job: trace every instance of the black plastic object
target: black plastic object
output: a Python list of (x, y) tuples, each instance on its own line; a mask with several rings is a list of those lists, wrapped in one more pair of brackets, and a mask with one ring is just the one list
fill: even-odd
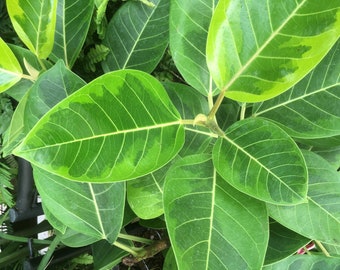
[(36, 201), (36, 194), (34, 186), (33, 173), (32, 168), (29, 162), (21, 158), (18, 158), (18, 169), (17, 190), (16, 207), (9, 210), (9, 218), (12, 223), (33, 218), (43, 214), (42, 205)]

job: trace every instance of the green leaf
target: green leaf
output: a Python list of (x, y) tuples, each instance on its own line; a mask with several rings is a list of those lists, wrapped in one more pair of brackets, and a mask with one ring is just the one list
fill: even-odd
[(121, 70), (101, 76), (59, 103), (42, 118), (26, 137), (22, 144), (15, 150), (15, 154), (21, 156), (37, 166), (66, 178), (84, 182), (105, 182), (118, 181), (136, 178), (147, 174), (160, 168), (173, 158), (180, 150), (184, 141), (184, 132), (179, 114), (174, 107), (161, 84), (154, 78), (142, 71)]
[(13, 151), (43, 115), (49, 111), (56, 104), (86, 84), (85, 82), (71, 71), (66, 68), (62, 60), (61, 59), (58, 63), (42, 74), (23, 98), (20, 102), (15, 111), (12, 119), (8, 137), (8, 141), (5, 142), (4, 153), (9, 154)]
[(21, 79), (22, 75), (22, 70), (18, 61), (13, 53), (6, 43), (5, 43), (1, 37), (0, 38), (0, 49), (1, 53), (0, 68), (0, 93), (7, 90), (8, 89), (12, 86), (16, 84)]
[(168, 163), (167, 165), (156, 171), (140, 178), (132, 180), (127, 182), (127, 199), (129, 204), (131, 208), (136, 214), (139, 218), (146, 219), (150, 219), (158, 217), (164, 213), (163, 206), (163, 190), (165, 178), (168, 170), (171, 163)]
[(172, 247), (170, 247), (165, 257), (164, 263), (163, 266), (163, 270), (178, 270), (178, 269), (174, 253), (172, 249)]
[(65, 233), (63, 233), (63, 234), (57, 231), (55, 235), (60, 236), (60, 239), (63, 244), (68, 246), (70, 247), (74, 247), (74, 248), (87, 246), (94, 243), (98, 241), (99, 240), (95, 237), (92, 237), (75, 231), (67, 227)]
[(271, 265), (265, 266), (262, 270), (300, 270), (304, 269), (313, 270), (335, 270), (339, 269), (340, 262), (340, 258), (329, 258), (324, 256), (314, 255), (307, 256), (299, 255), (295, 255), (297, 256), (292, 256), (286, 259)]
[(331, 244), (340, 245), (340, 176), (335, 169), (322, 158), (316, 154), (308, 151), (303, 151), (304, 156), (308, 167), (309, 181), (307, 202), (294, 206), (280, 206), (269, 204), (267, 206), (270, 214), (274, 219), (282, 224), (286, 227), (306, 237)]
[(89, 236), (98, 240), (105, 239), (112, 244), (115, 241), (120, 231), (123, 219), (125, 196), (125, 184), (122, 182), (118, 183), (100, 184), (74, 182), (49, 173), (34, 166), (34, 179), (39, 193), (46, 208), (60, 221), (66, 226), (77, 232)]
[(212, 76), (220, 89), (226, 90), (225, 95), (229, 98), (243, 102), (257, 102), (269, 99), (282, 93), (295, 84), (314, 68), (327, 53), (338, 39), (340, 34), (340, 11), (338, 1), (300, 0), (273, 1), (259, 0), (220, 0), (217, 6), (210, 25), (207, 44), (207, 63)]
[(274, 124), (266, 120), (259, 118), (250, 118), (235, 123), (226, 131), (225, 136), (218, 139), (213, 150), (213, 159), (215, 167), (222, 177), (235, 188), (245, 193), (258, 199), (276, 204), (296, 204), (305, 201), (307, 190), (307, 171), (304, 159), (299, 149), (294, 142), (284, 131)]
[(103, 270), (112, 269), (121, 262), (122, 258), (123, 258), (129, 255), (129, 253), (115, 246), (111, 245), (105, 241), (99, 241), (92, 246), (93, 257), (94, 263), (94, 269), (99, 270)]
[(56, 29), (54, 39), (54, 45), (52, 53), (50, 57), (55, 62), (59, 59), (63, 59), (67, 67), (72, 67), (76, 60), (85, 41), (93, 13), (94, 5), (94, 0), (58, 0), (56, 23)]
[(227, 184), (216, 172), (213, 166), (210, 155), (197, 155), (186, 157), (177, 161), (167, 175), (164, 191), (164, 205), (166, 222), (172, 246), (178, 265), (178, 269), (184, 270), (191, 269), (260, 269), (264, 259), (268, 238), (268, 221), (267, 212), (263, 203), (239, 192)]
[(46, 59), (50, 54), (52, 50), (54, 41), (54, 35), (56, 23), (57, 0), (43, 0), (39, 1), (21, 0), (7, 0), (6, 2), (9, 15), (16, 33), (26, 46), (40, 59)]
[(322, 149), (314, 148), (313, 151), (314, 152), (319, 155), (323, 157), (326, 160), (333, 166), (334, 170), (338, 170), (340, 167), (340, 146), (336, 147), (326, 149)]
[(332, 49), (319, 65), (302, 80), (288, 91), (275, 98), (260, 104), (255, 104), (253, 108), (253, 116), (259, 116), (267, 118), (273, 121), (284, 129), (290, 136), (300, 139), (328, 138), (334, 136), (340, 135), (340, 111), (338, 105), (340, 101), (340, 78), (339, 74), (340, 66), (340, 40)]
[(105, 72), (122, 69), (138, 69), (149, 73), (154, 70), (161, 58), (168, 44), (168, 28), (169, 0), (154, 0), (155, 6), (153, 8), (136, 1), (130, 1), (123, 5), (114, 15), (108, 26), (105, 39), (103, 41), (104, 45), (111, 49), (105, 61), (102, 62), (102, 66)]
[(215, 85), (213, 83), (206, 62), (206, 44), (208, 33), (209, 24), (216, 5), (218, 1), (216, 0), (194, 0), (191, 1), (171, 0), (170, 17), (170, 47), (173, 59), (176, 66), (187, 83), (191, 85), (201, 93), (207, 96), (209, 94), (216, 94), (217, 90)]
[(286, 228), (277, 222), (271, 220), (270, 225), (270, 233), (268, 245), (265, 260), (265, 265), (271, 264), (283, 259), (297, 252), (297, 250), (309, 243), (311, 240), (305, 237), (298, 234), (297, 233)]

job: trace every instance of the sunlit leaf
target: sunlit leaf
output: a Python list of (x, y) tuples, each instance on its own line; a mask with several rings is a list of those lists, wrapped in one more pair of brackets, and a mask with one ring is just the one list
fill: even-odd
[(302, 154), (295, 143), (284, 131), (274, 124), (266, 120), (258, 118), (251, 118), (237, 122), (227, 129), (225, 136), (218, 139), (213, 150), (213, 159), (216, 169), (225, 180), (237, 189), (245, 193), (258, 199), (276, 204), (296, 204), (305, 201), (307, 190), (307, 169)]
[(340, 135), (340, 111), (339, 107), (340, 101), (340, 78), (339, 74), (340, 66), (340, 40), (337, 43), (319, 65), (302, 80), (288, 91), (277, 97), (259, 104), (255, 104), (253, 108), (253, 115), (267, 118), (273, 121), (282, 127), (287, 133), (293, 137), (301, 139), (329, 138), (330, 137)]
[(164, 202), (166, 223), (172, 246), (178, 265), (178, 269), (184, 270), (217, 269), (260, 269), (263, 262), (268, 240), (268, 222), (267, 213), (264, 203), (239, 192), (226, 183), (216, 172), (213, 166), (210, 155), (197, 155), (186, 157), (176, 162), (168, 173), (164, 189)]
[(38, 58), (43, 59), (47, 58), (50, 54), (52, 50), (54, 41), (54, 36), (56, 21), (57, 0), (42, 0), (38, 1), (22, 0), (7, 0), (6, 3), (8, 12), (14, 28), (17, 34), (23, 42)]
[(107, 32), (103, 44), (110, 48), (110, 52), (102, 63), (103, 68), (105, 72), (122, 69), (136, 69), (151, 73), (160, 60), (168, 44), (168, 28), (169, 0), (154, 0), (155, 6), (153, 7), (148, 6), (138, 1), (129, 1), (116, 12), (113, 17), (108, 26)]
[(44, 204), (55, 217), (65, 225), (75, 231), (89, 236), (98, 240), (105, 239), (111, 243), (115, 241), (120, 231), (123, 219), (125, 196), (125, 184), (122, 182), (105, 184), (83, 183), (73, 181), (51, 174), (34, 166), (34, 177), (36, 186)]
[(77, 58), (86, 38), (92, 15), (93, 15), (94, 1), (92, 0), (58, 0), (56, 27), (53, 50), (50, 58), (56, 62), (59, 59), (63, 59), (67, 67), (72, 67)]
[(339, 3), (335, 1), (303, 0), (270, 1), (262, 0), (220, 0), (215, 10), (209, 30), (207, 46), (207, 60), (209, 69), (214, 80), (220, 89), (226, 90), (225, 96), (243, 102), (257, 102), (269, 99), (287, 90), (301, 79), (316, 66), (331, 48), (340, 36), (340, 15)]
[(307, 202), (293, 206), (280, 206), (268, 204), (269, 213), (274, 219), (282, 224), (286, 227), (306, 237), (331, 244), (340, 245), (340, 176), (335, 169), (322, 158), (316, 154), (308, 151), (303, 151), (304, 156), (308, 167), (309, 176), (308, 193)]
[(6, 43), (3, 41), (1, 37), (0, 38), (0, 49), (1, 53), (0, 64), (0, 93), (7, 90), (9, 88), (17, 83), (21, 78), (22, 74), (22, 70), (18, 61), (13, 53)]
[(173, 59), (177, 67), (181, 74), (187, 82), (201, 93), (207, 96), (209, 94), (216, 94), (216, 87), (212, 81), (206, 62), (206, 42), (208, 34), (208, 30), (211, 18), (218, 0), (188, 0), (184, 1), (178, 0), (171, 1), (170, 18), (170, 47)]
[(103, 182), (118, 181), (140, 177), (158, 169), (172, 159), (182, 147), (184, 140), (184, 132), (179, 114), (174, 107), (161, 84), (154, 78), (142, 71), (122, 70), (103, 75), (90, 83), (52, 108), (35, 126), (15, 151), (16, 155), (22, 156), (33, 164), (51, 172), (72, 180), (95, 182)]

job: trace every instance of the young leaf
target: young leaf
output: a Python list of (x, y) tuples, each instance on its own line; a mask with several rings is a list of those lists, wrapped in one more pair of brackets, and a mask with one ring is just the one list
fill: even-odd
[(74, 182), (52, 174), (34, 166), (34, 179), (39, 193), (46, 208), (60, 221), (65, 225), (75, 231), (89, 236), (98, 240), (105, 239), (112, 244), (116, 239), (121, 228), (123, 218), (125, 199), (125, 184), (122, 182), (118, 183), (100, 184)]
[(56, 27), (53, 50), (50, 58), (56, 62), (59, 59), (63, 59), (67, 67), (72, 67), (77, 58), (82, 47), (85, 41), (93, 13), (94, 5), (94, 0), (58, 0)]
[(268, 216), (263, 202), (254, 199), (239, 192), (226, 183), (216, 172), (211, 161), (211, 155), (196, 155), (186, 157), (175, 162), (167, 176), (164, 189), (164, 204), (166, 223), (173, 249), (179, 269), (183, 270), (218, 269), (260, 269), (263, 263), (268, 239)]
[(1, 53), (0, 64), (0, 93), (7, 90), (8, 89), (19, 81), (20, 81), (22, 74), (22, 70), (18, 61), (13, 53), (6, 43), (3, 41), (1, 37), (0, 38), (0, 49)]
[(316, 255), (305, 256), (299, 255), (295, 255), (297, 256), (293, 256), (286, 258), (286, 259), (271, 265), (265, 266), (262, 270), (303, 270), (301, 269), (316, 270), (337, 269), (340, 264), (340, 258), (328, 258), (324, 256)]
[(270, 214), (274, 219), (282, 224), (286, 227), (300, 234), (309, 238), (336, 245), (340, 245), (340, 176), (327, 161), (316, 154), (308, 151), (303, 151), (304, 156), (308, 167), (309, 176), (308, 197), (307, 202), (294, 206), (281, 206), (269, 204), (267, 206)]
[(103, 75), (90, 83), (52, 108), (35, 126), (15, 151), (16, 155), (22, 156), (33, 164), (51, 172), (67, 178), (84, 182), (105, 182), (118, 181), (136, 178), (147, 174), (160, 168), (175, 156), (182, 147), (184, 140), (184, 131), (179, 114), (174, 107), (161, 84), (154, 78), (142, 71), (122, 70)]
[(217, 6), (210, 25), (207, 44), (207, 60), (209, 69), (215, 82), (221, 90), (226, 91), (225, 95), (232, 99), (243, 102), (257, 102), (272, 98), (285, 91), (295, 84), (314, 68), (327, 53), (340, 36), (340, 11), (338, 1), (300, 0), (273, 1), (259, 0), (220, 0)]
[(332, 49), (317, 67), (302, 80), (288, 91), (273, 99), (264, 102), (260, 104), (255, 104), (253, 108), (253, 115), (267, 118), (273, 121), (282, 127), (291, 136), (299, 139), (328, 138), (333, 136), (340, 135), (340, 112), (339, 108), (340, 96), (340, 78), (339, 74), (340, 66), (340, 41), (338, 41)]
[(213, 83), (206, 62), (206, 43), (209, 25), (211, 18), (218, 1), (216, 0), (193, 0), (189, 1), (173, 0), (170, 7), (170, 47), (173, 59), (179, 71), (186, 81), (188, 83), (200, 92), (206, 96), (209, 94), (215, 94), (217, 90), (215, 85)]
[(307, 190), (307, 171), (304, 159), (299, 149), (294, 142), (284, 131), (274, 124), (266, 120), (258, 118), (249, 118), (242, 121), (236, 122), (226, 131), (225, 136), (218, 139), (213, 150), (213, 158), (214, 164), (217, 170), (222, 177), (235, 188), (243, 192), (260, 200), (277, 204), (297, 204), (305, 201)]
[(151, 7), (139, 2), (133, 1), (129, 1), (117, 11), (108, 26), (107, 32), (103, 44), (111, 49), (105, 61), (102, 62), (102, 66), (105, 72), (122, 69), (136, 69), (151, 73), (160, 60), (168, 44), (168, 24), (169, 0), (154, 0), (155, 7)]
[(56, 20), (57, 0), (43, 0), (39, 1), (19, 0), (7, 0), (6, 2), (9, 15), (16, 33), (27, 47), (40, 59), (46, 59), (50, 54), (53, 48)]

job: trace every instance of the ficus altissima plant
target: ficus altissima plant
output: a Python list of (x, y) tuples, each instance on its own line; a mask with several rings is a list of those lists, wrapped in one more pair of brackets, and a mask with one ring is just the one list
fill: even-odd
[[(332, 269), (340, 264), (340, 177), (337, 171), (340, 164), (340, 44), (340, 2), (312, 0), (160, 0), (115, 2), (90, 0), (7, 0), (7, 10), (16, 33), (26, 48), (0, 40), (0, 90), (18, 101), (2, 150), (4, 155), (14, 154), (27, 160), (33, 165), (35, 184), (42, 199), (45, 215), (56, 231), (56, 240), (73, 247), (92, 245), (96, 269), (108, 269), (122, 261), (130, 265), (163, 250), (167, 251), (163, 269), (210, 269)], [(125, 234), (123, 228), (135, 218), (145, 222), (163, 222), (170, 240), (152, 241)], [(92, 40), (97, 31), (98, 37), (90, 55), (92, 75), (84, 75), (80, 54), (86, 55), (83, 45)], [(163, 82), (154, 70), (169, 54), (174, 64), (171, 75)], [(293, 255), (313, 240), (317, 248), (308, 255)], [(135, 248), (125, 240), (136, 240), (146, 244), (145, 248)]]

